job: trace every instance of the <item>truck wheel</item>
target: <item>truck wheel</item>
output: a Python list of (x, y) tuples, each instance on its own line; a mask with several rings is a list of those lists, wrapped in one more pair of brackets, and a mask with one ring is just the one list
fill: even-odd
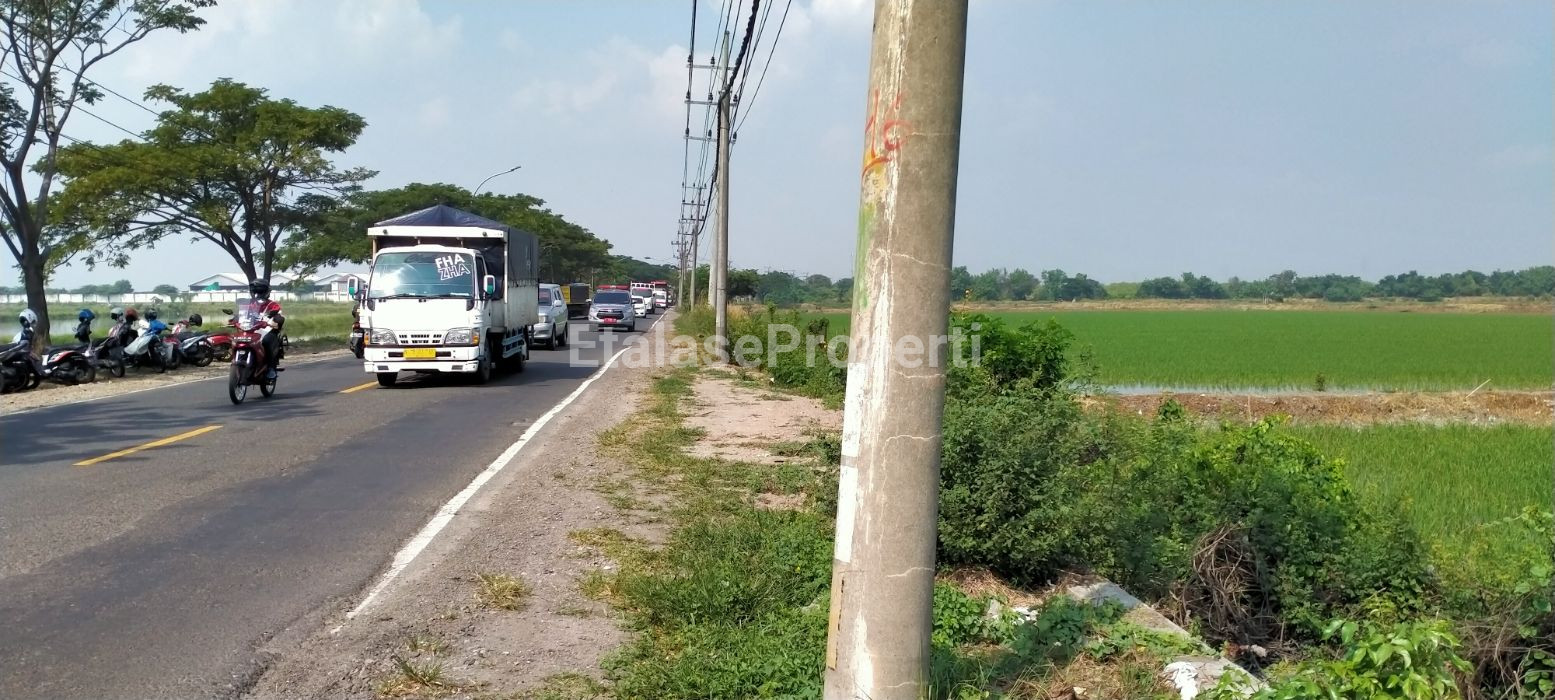
[(397, 376), (397, 372), (377, 372), (376, 376), (378, 383), (381, 387), (391, 387), (395, 384)]
[(492, 360), (490, 354), (486, 354), (479, 359), (477, 369), (474, 375), (474, 380), (476, 384), (483, 385), (489, 383), (492, 375)]
[(518, 353), (514, 357), (514, 372), (519, 373), (524, 372), (529, 350), (529, 337), (526, 329), (521, 340), (521, 346)]

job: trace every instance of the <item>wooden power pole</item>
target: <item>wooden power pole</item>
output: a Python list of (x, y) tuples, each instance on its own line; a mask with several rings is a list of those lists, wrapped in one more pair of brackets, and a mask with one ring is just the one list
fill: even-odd
[(916, 339), (921, 350), (943, 341), (947, 328), (968, 0), (875, 0), (858, 247), (853, 304), (824, 696), (829, 700), (917, 700), (927, 695), (935, 556), (946, 352), (903, 354), (903, 339)]

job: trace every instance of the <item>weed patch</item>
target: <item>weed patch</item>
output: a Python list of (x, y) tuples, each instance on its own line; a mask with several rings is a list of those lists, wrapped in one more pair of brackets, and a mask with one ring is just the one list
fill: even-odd
[(491, 573), (479, 573), (476, 578), (478, 586), (476, 596), (479, 603), (485, 607), (513, 611), (520, 610), (526, 606), (531, 592), (529, 585), (520, 579), (507, 574)]

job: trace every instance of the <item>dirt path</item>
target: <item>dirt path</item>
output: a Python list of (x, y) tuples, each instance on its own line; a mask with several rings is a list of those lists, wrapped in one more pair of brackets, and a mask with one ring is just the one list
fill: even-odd
[(1548, 426), (1555, 422), (1555, 392), (1511, 391), (1482, 391), (1478, 392), (1332, 394), (1316, 393), (1261, 396), (1190, 393), (1098, 396), (1085, 399), (1089, 406), (1103, 406), (1140, 415), (1151, 415), (1168, 399), (1175, 400), (1191, 413), (1203, 418), (1249, 421), (1277, 414), (1290, 416), (1294, 423), (1317, 423), (1359, 425), (1382, 423), (1422, 423), (1438, 425), (1453, 423), (1488, 425), (1511, 423)]

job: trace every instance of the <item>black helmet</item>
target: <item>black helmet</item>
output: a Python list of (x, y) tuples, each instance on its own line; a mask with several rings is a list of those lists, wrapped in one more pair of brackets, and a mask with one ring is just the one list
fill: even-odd
[(154, 308), (148, 308), (144, 313), (146, 320), (157, 320), (158, 316), (158, 310)]
[(189, 315), (188, 320), (189, 325), (196, 326), (201, 326), (203, 323), (203, 319), (201, 315), (197, 313), (193, 313)]
[(271, 288), (270, 284), (266, 281), (262, 280), (255, 280), (249, 283), (249, 290), (252, 296), (260, 298), (268, 298), (270, 294)]

